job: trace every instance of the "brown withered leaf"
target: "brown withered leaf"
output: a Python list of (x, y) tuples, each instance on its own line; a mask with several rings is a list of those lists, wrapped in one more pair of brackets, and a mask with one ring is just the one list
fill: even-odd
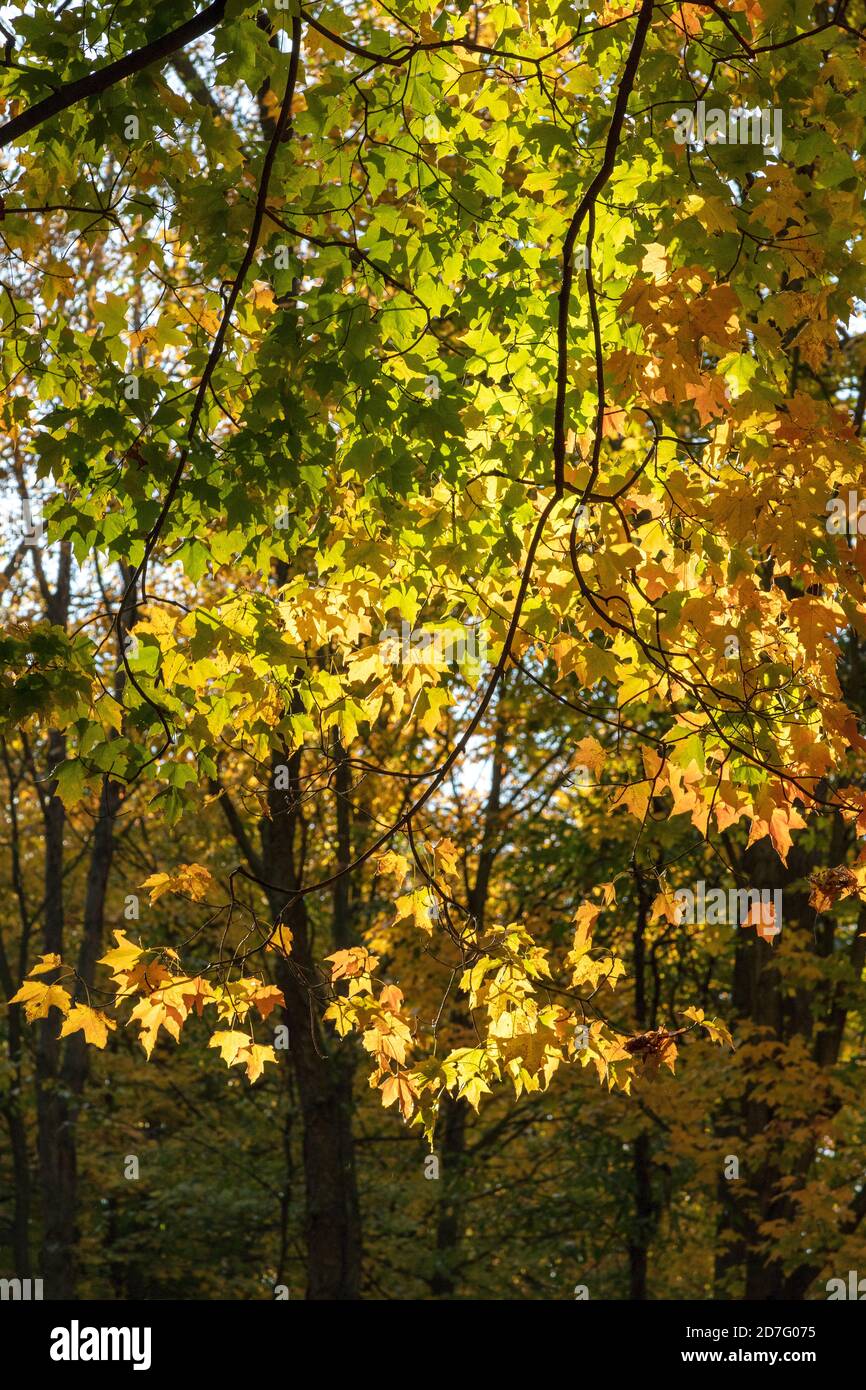
[(860, 892), (860, 883), (855, 873), (844, 865), (822, 870), (815, 870), (810, 876), (811, 891), (808, 903), (819, 912), (827, 911), (838, 901)]
[(646, 1074), (651, 1076), (657, 1073), (663, 1063), (674, 1073), (678, 1051), (675, 1040), (686, 1032), (685, 1028), (672, 1031), (660, 1028), (628, 1038), (623, 1044), (624, 1050), (642, 1063)]

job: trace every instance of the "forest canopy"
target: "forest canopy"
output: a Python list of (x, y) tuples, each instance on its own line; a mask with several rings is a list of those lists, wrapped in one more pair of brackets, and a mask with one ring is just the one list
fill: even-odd
[(0, 25), (2, 535), (0, 539), (0, 984), (4, 993), (0, 1237), (5, 1269), (44, 1278), (47, 1297), (572, 1298), (816, 1298), (866, 1261), (862, 1167), (866, 1006), (866, 539), (866, 259), (864, 197), (866, 10), (863, 0), (589, 0), (212, 3), (69, 3), (7, 7)]

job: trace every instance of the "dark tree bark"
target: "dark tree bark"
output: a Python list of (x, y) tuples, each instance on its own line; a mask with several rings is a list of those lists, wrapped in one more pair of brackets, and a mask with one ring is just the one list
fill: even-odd
[(465, 1100), (446, 1094), (441, 1099), (434, 1140), (435, 1148), (440, 1158), (439, 1195), (435, 1236), (435, 1264), (429, 1283), (431, 1293), (438, 1298), (449, 1299), (454, 1298), (458, 1285), (458, 1261), (464, 1226), (464, 1210), (463, 1195), (466, 1136), (467, 1104)]
[[(786, 1274), (781, 1263), (762, 1247), (760, 1227), (766, 1220), (796, 1221), (796, 1203), (781, 1184), (787, 1171), (770, 1157), (754, 1172), (741, 1171), (738, 1181), (726, 1180), (721, 1169), (718, 1184), (718, 1252), (715, 1270), (716, 1297), (768, 1301), (803, 1299), (818, 1270), (806, 1264)], [(808, 1044), (816, 1064), (829, 1074), (838, 1061), (848, 1008), (843, 987), (828, 984), (786, 996), (774, 949), (749, 930), (737, 934), (731, 1013), (744, 1040), (752, 1033), (787, 1043), (799, 1036)], [(783, 931), (799, 933), (822, 959), (834, 954), (836, 925), (828, 915), (818, 925), (803, 882), (816, 865), (842, 862), (849, 833), (840, 816), (835, 816), (826, 839), (808, 850), (795, 842), (785, 867), (765, 839), (744, 853), (741, 866), (749, 883), (783, 891)], [(777, 1121), (773, 1106), (755, 1092), (747, 1073), (737, 1103), (722, 1110), (715, 1131), (733, 1154), (754, 1145)], [(805, 1181), (816, 1157), (815, 1142), (808, 1142), (787, 1174)], [(848, 956), (854, 979), (859, 979), (866, 961), (866, 942), (856, 934)], [(829, 1121), (839, 1106), (828, 1085), (823, 1112)]]
[[(641, 1301), (648, 1299), (648, 1275), (650, 1246), (657, 1232), (660, 1209), (653, 1182), (653, 1143), (649, 1126), (637, 1132), (632, 1145), (631, 1158), (634, 1209), (628, 1239), (629, 1279), (629, 1299)], [(641, 874), (635, 870), (634, 876), (637, 898), (637, 911), (633, 936), (633, 964), (635, 987), (634, 1015), (636, 1031), (643, 1032), (656, 1025), (647, 1006), (645, 937), (652, 896)]]
[[(55, 1301), (74, 1298), (76, 1277), (75, 1252), (77, 1237), (75, 1222), (77, 1171), (75, 1145), (68, 1095), (61, 1076), (61, 1050), (56, 1013), (52, 1012), (38, 1026), (36, 1050), (37, 1106), (37, 1142), (42, 1214), (41, 1276), (44, 1281), (44, 1297)], [(43, 951), (62, 955), (64, 923), (63, 876), (65, 810), (55, 793), (56, 783), (51, 780), (43, 802), (45, 848)], [(48, 744), (49, 767), (54, 768), (64, 759), (65, 742), (60, 734), (52, 730)]]
[[(31, 1164), (23, 1109), (22, 1034), (20, 1010), (14, 1007), (8, 1014), (7, 1035), (7, 1052), (14, 1079), (4, 1096), (3, 1111), (9, 1135), (14, 1184), (11, 1240), (16, 1277), (23, 1279), (31, 1277), (30, 1228), (31, 1206)], [(21, 777), (14, 771), (5, 738), (2, 742), (2, 754), (9, 787), (9, 815), (12, 882), (18, 907), (21, 929), (17, 965), (15, 970), (0, 938), (0, 981), (7, 1001), (16, 993), (26, 975), (31, 927), (31, 916), (21, 867), (20, 836), (17, 808), (17, 792)]]
[[(38, 1028), (36, 1055), (37, 1097), (37, 1135), (42, 1213), (42, 1270), (45, 1297), (64, 1300), (75, 1296), (77, 1272), (77, 1214), (78, 1204), (76, 1128), (79, 1104), (88, 1076), (87, 1045), (81, 1032), (60, 1043), (57, 1016), (53, 1012)], [(114, 830), (121, 799), (120, 787), (106, 776), (102, 781), (99, 810), (90, 846), (78, 967), (83, 986), (93, 986), (96, 962), (103, 943), (106, 896), (114, 849)], [(45, 831), (45, 887), (43, 951), (64, 955), (64, 836), (66, 815), (53, 778), (40, 793)], [(69, 611), (71, 555), (68, 545), (62, 546), (56, 587), (51, 591), (40, 563), (34, 560), (48, 620), (66, 627)], [(47, 768), (52, 773), (66, 757), (66, 742), (61, 734), (52, 730), (48, 739)], [(136, 610), (132, 603), (121, 617), (120, 641), (135, 621)], [(120, 668), (115, 682), (115, 697), (122, 698), (123, 676)], [(121, 566), (121, 578), (126, 585), (131, 571)]]
[[(285, 891), (267, 890), (272, 917), (292, 929), (292, 955), (280, 958), (276, 977), (286, 1000), (284, 1014), (289, 1033), (289, 1055), (293, 1065), (303, 1126), (302, 1146), (306, 1197), (305, 1231), (308, 1256), (308, 1300), (350, 1300), (360, 1297), (361, 1236), (353, 1146), (351, 1101), (337, 1064), (324, 1043), (316, 992), (317, 972), (310, 948), (308, 916), (304, 899), (293, 896), (300, 883), (295, 844), (300, 812), (300, 752), (284, 755), (274, 751), (269, 800), (270, 817), (262, 824), (262, 863), (264, 879), (270, 884), (285, 885)], [(288, 788), (276, 787), (278, 770), (288, 768)]]

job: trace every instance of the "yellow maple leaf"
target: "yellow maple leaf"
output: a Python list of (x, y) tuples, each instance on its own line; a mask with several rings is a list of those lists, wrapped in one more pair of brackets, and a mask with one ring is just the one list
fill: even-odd
[(651, 243), (646, 246), (646, 253), (641, 263), (641, 269), (653, 278), (657, 284), (665, 281), (668, 277), (669, 272), (668, 259), (666, 248), (658, 243)]
[(131, 970), (144, 954), (143, 950), (128, 939), (122, 930), (117, 929), (113, 931), (117, 945), (99, 959), (98, 963), (107, 965), (111, 970), (112, 974), (116, 976)]
[(415, 1099), (418, 1093), (405, 1071), (387, 1076), (381, 1087), (383, 1107), (387, 1107), (397, 1102), (405, 1120), (410, 1118), (413, 1112)]
[(171, 890), (171, 876), (164, 872), (159, 872), (149, 876), (140, 886), (150, 890), (150, 900), (151, 904), (155, 903), (160, 897)]
[(265, 1062), (277, 1063), (277, 1058), (273, 1046), (265, 1045), (251, 1044), (244, 1055), (240, 1058), (246, 1065), (246, 1072), (249, 1082), (253, 1083), (262, 1075)]
[(377, 873), (382, 875), (393, 874), (402, 880), (408, 871), (409, 867), (409, 860), (404, 856), (394, 851), (390, 850), (378, 857), (376, 867)]
[(185, 1011), (165, 1002), (160, 993), (156, 992), (150, 996), (139, 1001), (130, 1016), (130, 1022), (137, 1021), (140, 1027), (139, 1040), (149, 1060), (156, 1042), (160, 1027), (164, 1028), (175, 1041), (179, 1040), (181, 1028), (186, 1016)]
[(605, 751), (596, 738), (588, 736), (579, 741), (576, 745), (573, 754), (573, 760), (576, 765), (588, 768), (592, 774), (597, 776), (603, 768), (606, 757)]
[(580, 953), (588, 949), (591, 945), (590, 936), (592, 930), (604, 907), (584, 900), (574, 914), (575, 932), (573, 952)]
[(86, 1042), (101, 1049), (105, 1047), (109, 1031), (116, 1030), (116, 1022), (105, 1014), (84, 1004), (76, 1004), (72, 1008), (64, 1022), (59, 1035), (61, 1037), (67, 1036), (77, 1031), (83, 1031)]
[(266, 949), (286, 956), (291, 954), (293, 939), (293, 932), (289, 927), (283, 924), (279, 924), (273, 930), (272, 934), (267, 943)]
[(783, 864), (787, 865), (787, 856), (792, 844), (791, 830), (805, 828), (806, 822), (793, 806), (778, 806), (773, 804), (770, 794), (765, 791), (755, 805), (755, 814), (752, 821), (747, 848), (765, 836), (769, 836), (778, 856)]
[(39, 963), (31, 968), (29, 975), (33, 976), (49, 972), (62, 964), (60, 956), (56, 953), (41, 955)]
[(332, 983), (342, 978), (350, 979), (358, 975), (373, 972), (378, 964), (378, 958), (368, 953), (364, 947), (358, 946), (339, 951), (325, 958), (332, 963)]
[(214, 993), (212, 988), (206, 980), (199, 976), (178, 982), (175, 987), (179, 991), (185, 1007), (188, 1011), (194, 1007), (199, 1017), (201, 1017), (204, 1005), (208, 1003), (214, 1002)]
[(180, 865), (175, 874), (158, 872), (148, 877), (140, 886), (150, 890), (150, 903), (155, 903), (160, 897), (169, 892), (173, 892), (186, 895), (194, 901), (203, 901), (213, 881), (211, 874), (207, 868), (196, 863)]
[(357, 1011), (348, 1000), (341, 997), (334, 1000), (326, 1009), (323, 1016), (327, 1020), (333, 1022), (337, 1033), (341, 1038), (347, 1036), (352, 1030), (357, 1021), (358, 1016)]
[(243, 1032), (232, 1030), (222, 1030), (214, 1033), (211, 1037), (208, 1044), (210, 1048), (216, 1047), (220, 1049), (222, 1060), (226, 1062), (227, 1066), (232, 1066), (244, 1060), (241, 1054), (247, 1051), (251, 1044), (250, 1036)]
[(14, 1003), (23, 1003), (25, 1007), (25, 1016), (28, 1022), (47, 1017), (50, 1007), (58, 1007), (65, 1015), (70, 1010), (71, 1000), (69, 993), (59, 985), (46, 985), (38, 981), (25, 981), (9, 1002)]
[(663, 917), (671, 924), (678, 925), (682, 919), (684, 912), (683, 905), (674, 891), (670, 890), (665, 890), (655, 895), (650, 911), (649, 920), (652, 923)]
[(451, 839), (447, 838), (439, 841), (435, 847), (435, 855), (437, 867), (445, 876), (457, 878), (458, 874), (458, 863), (459, 851)]
[(396, 902), (397, 915), (394, 922), (412, 917), (418, 927), (431, 936), (433, 931), (433, 922), (430, 909), (432, 904), (429, 892), (425, 888), (397, 897)]

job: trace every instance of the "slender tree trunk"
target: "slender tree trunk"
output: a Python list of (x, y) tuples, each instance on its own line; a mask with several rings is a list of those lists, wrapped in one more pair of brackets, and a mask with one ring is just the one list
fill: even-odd
[(651, 1137), (647, 1130), (642, 1130), (634, 1139), (632, 1149), (632, 1169), (634, 1189), (634, 1220), (628, 1246), (629, 1264), (629, 1296), (631, 1300), (643, 1301), (648, 1298), (648, 1283), (647, 1279), (650, 1242), (655, 1231), (657, 1212), (652, 1183), (652, 1148)]
[[(270, 817), (262, 826), (264, 878), (271, 884), (285, 885), (286, 892), (268, 891), (272, 916), (291, 928), (293, 939), (290, 958), (280, 958), (276, 976), (285, 998), (285, 1016), (303, 1126), (302, 1146), (306, 1205), (305, 1230), (308, 1255), (307, 1299), (315, 1300), (351, 1300), (360, 1297), (361, 1236), (352, 1129), (351, 1096), (341, 1078), (338, 1064), (326, 1049), (320, 1024), (320, 1010), (315, 991), (317, 975), (311, 952), (305, 901), (292, 896), (300, 881), (295, 861), (295, 831), (298, 823), (300, 754), (294, 753), (284, 760), (275, 752), (270, 793)], [(276, 788), (278, 769), (288, 767), (288, 789)]]
[[(307, 1299), (315, 1300), (350, 1300), (360, 1297), (361, 1238), (354, 1165), (351, 1114), (334, 1059), (323, 1050), (316, 1008), (305, 985), (299, 979), (298, 970), (307, 975), (312, 965), (304, 938), (305, 926), (297, 909), (285, 916), (294, 934), (292, 961), (281, 961), (276, 974), (286, 1001), (284, 1017), (289, 1030), (291, 1058), (296, 1081), (303, 1128), (302, 1147), (306, 1203), (305, 1232), (308, 1255)], [(276, 902), (271, 905), (276, 916), (280, 909)]]
[[(105, 906), (109, 875), (114, 853), (114, 832), (121, 798), (119, 785), (103, 777), (98, 817), (94, 830), (85, 891), (82, 938), (79, 951), (78, 974), (89, 989), (94, 983), (96, 963), (104, 942)], [(82, 1096), (89, 1069), (87, 1044), (82, 1032), (76, 1032), (66, 1040), (62, 1069), (63, 1080), (76, 1101)]]
[[(13, 1169), (13, 1206), (11, 1239), (16, 1276), (23, 1279), (31, 1276), (30, 1234), (31, 1178), (27, 1135), (22, 1108), (21, 1028), (18, 1010), (12, 1009), (8, 1021), (8, 1054), (14, 1078), (3, 1105), (3, 1111), (9, 1135)], [(9, 998), (15, 992), (5, 978), (8, 974), (4, 952), (3, 959), (4, 988)]]
[(458, 1272), (457, 1265), (465, 1222), (463, 1201), (467, 1106), (466, 1100), (444, 1094), (441, 1101), (434, 1140), (436, 1152), (440, 1160), (440, 1176), (438, 1182), (439, 1201), (436, 1224), (435, 1265), (430, 1282), (431, 1293), (438, 1298), (453, 1299), (458, 1285)]
[[(15, 1008), (8, 1012), (7, 1051), (13, 1079), (5, 1095), (3, 1109), (9, 1135), (13, 1167), (12, 1249), (16, 1276), (23, 1279), (31, 1276), (30, 1229), (32, 1188), (29, 1150), (23, 1105), (22, 1034), (20, 1009)], [(18, 816), (18, 787), (22, 778), (15, 772), (5, 738), (0, 741), (3, 763), (7, 774), (9, 790), (8, 812), (12, 877), (21, 929), (15, 970), (3, 942), (0, 938), (0, 981), (7, 1000), (16, 993), (27, 973), (32, 920), (22, 871), (20, 827)]]
[[(784, 1171), (770, 1155), (753, 1171), (744, 1170), (744, 1158), (759, 1147), (758, 1141), (774, 1126), (774, 1108), (760, 1095), (755, 1094), (749, 1072), (743, 1072), (740, 1101), (724, 1110), (717, 1125), (717, 1133), (729, 1146), (726, 1153), (740, 1160), (739, 1178), (726, 1179), (721, 1162), (718, 1184), (719, 1212), (718, 1228), (719, 1252), (716, 1262), (716, 1296), (770, 1302), (786, 1297), (784, 1267), (763, 1249), (759, 1228), (768, 1220), (794, 1219), (795, 1211), (790, 1199), (780, 1191)], [(786, 999), (774, 948), (750, 930), (738, 930), (732, 998), (732, 1016), (739, 1021), (743, 1042), (753, 1035), (785, 1043), (798, 1035), (811, 1042), (814, 1001), (804, 998)], [(820, 851), (806, 851), (797, 844), (791, 849), (787, 869), (779, 860), (766, 838), (745, 852), (741, 863), (749, 886), (783, 891), (783, 931), (813, 932), (807, 892), (793, 886), (802, 881), (820, 856)]]
[[(38, 1028), (36, 1052), (37, 1103), (37, 1145), (42, 1205), (42, 1275), (48, 1299), (74, 1298), (77, 1272), (77, 1167), (76, 1126), (78, 1106), (88, 1074), (87, 1048), (82, 1033), (73, 1034), (63, 1047), (59, 1040), (56, 1014), (52, 1012)], [(114, 829), (120, 802), (120, 787), (104, 777), (87, 874), (78, 974), (86, 987), (93, 984), (96, 961), (103, 942), (106, 891), (114, 850)], [(40, 792), (45, 830), (45, 891), (43, 948), (46, 953), (64, 954), (64, 850), (65, 808), (55, 793), (57, 784), (53, 780)], [(72, 553), (67, 543), (61, 545), (56, 588), (50, 591), (40, 558), (33, 556), (48, 620), (63, 627), (68, 619)], [(47, 763), (50, 773), (67, 757), (64, 735), (52, 730), (48, 738)], [(135, 603), (129, 603), (120, 623), (121, 640), (136, 619)], [(123, 675), (119, 670), (115, 683), (115, 698), (122, 697)], [(122, 578), (126, 581), (132, 571), (121, 565)]]
[[(648, 1299), (648, 1274), (650, 1245), (656, 1233), (660, 1211), (653, 1184), (653, 1150), (652, 1137), (648, 1128), (643, 1128), (635, 1137), (632, 1147), (632, 1171), (634, 1208), (628, 1243), (629, 1273), (629, 1297), (636, 1302)], [(633, 934), (633, 967), (635, 987), (634, 1013), (636, 1030), (641, 1033), (656, 1023), (651, 1019), (646, 997), (646, 931), (652, 898), (639, 872), (634, 874), (637, 897), (637, 912)]]
[[(38, 1025), (36, 1053), (37, 1099), (37, 1141), (42, 1213), (42, 1246), (40, 1274), (44, 1281), (44, 1294), (47, 1299), (61, 1300), (74, 1298), (76, 1277), (75, 1258), (76, 1234), (75, 1221), (77, 1176), (74, 1137), (66, 1091), (60, 1073), (60, 1047), (56, 1012)], [(45, 952), (62, 954), (64, 915), (63, 900), (64, 808), (50, 783), (44, 804), (45, 851), (45, 892), (43, 946)], [(49, 737), (48, 758), (51, 769), (64, 759), (65, 743), (61, 735), (53, 730)]]

